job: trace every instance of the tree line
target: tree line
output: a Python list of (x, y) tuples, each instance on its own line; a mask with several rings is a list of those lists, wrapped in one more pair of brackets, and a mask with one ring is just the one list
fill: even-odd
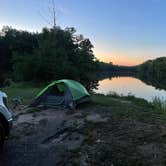
[(152, 85), (160, 89), (166, 89), (166, 57), (161, 57), (153, 60), (149, 60), (139, 65), (135, 66), (124, 66), (114, 65), (111, 63), (109, 63), (99, 62), (99, 67), (100, 71), (99, 78), (106, 78), (109, 76), (110, 78), (116, 76), (130, 76), (135, 77), (150, 85)]
[(149, 60), (139, 65), (135, 66), (125, 66), (113, 65), (110, 61), (110, 63), (99, 62), (99, 70), (104, 72), (106, 71), (112, 73), (135, 73), (139, 78), (139, 76), (143, 78), (151, 78), (162, 81), (166, 81), (166, 57), (161, 57), (153, 60)]
[(32, 81), (39, 82), (65, 78), (79, 80), (77, 81), (85, 82), (93, 80), (93, 76), (98, 67), (98, 62), (94, 55), (92, 50), (93, 46), (90, 40), (82, 35), (76, 34), (76, 30), (73, 28), (67, 28), (63, 29), (57, 26), (52, 28), (43, 28), (41, 33), (31, 33), (31, 32), (14, 29), (10, 27), (6, 26), (1, 30), (0, 35), (0, 78), (1, 82), (7, 78), (9, 78), (15, 81)]
[(140, 65), (139, 64), (138, 70), (140, 74), (141, 75), (145, 77), (153, 77), (159, 80), (166, 80), (166, 57), (161, 57), (153, 60), (149, 60)]
[(153, 60), (149, 60), (145, 62), (137, 67), (138, 73), (138, 78), (142, 79), (143, 81), (147, 83), (155, 86), (162, 89), (166, 89), (166, 57), (161, 57)]
[(153, 82), (157, 83), (160, 82), (166, 83), (166, 57), (158, 58), (154, 60), (150, 60), (138, 66), (134, 66), (130, 67), (114, 65), (110, 62), (110, 63), (99, 62), (94, 55), (92, 50), (93, 46), (90, 40), (82, 35), (76, 34), (76, 30), (73, 28), (68, 28), (62, 29), (61, 27), (55, 26), (52, 28), (44, 28), (40, 33), (36, 32), (36, 33), (14, 29), (10, 27), (6, 26), (0, 31), (0, 85), (8, 79), (15, 81), (27, 81), (42, 82), (46, 82), (57, 79), (61, 79), (65, 78), (78, 80), (84, 84), (92, 86), (95, 79), (96, 73), (105, 72), (106, 77), (109, 74), (127, 73), (129, 74), (136, 73), (139, 78)]
[(97, 63), (99, 64), (99, 70), (103, 72), (118, 73), (129, 73), (127, 72), (133, 73), (137, 72), (137, 66), (127, 66), (117, 65), (113, 65), (113, 64), (112, 62), (108, 63), (102, 62)]

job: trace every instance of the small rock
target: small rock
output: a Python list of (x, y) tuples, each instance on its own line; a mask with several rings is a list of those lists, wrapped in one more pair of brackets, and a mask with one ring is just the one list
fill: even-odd
[(90, 114), (92, 115), (88, 115), (86, 118), (87, 121), (89, 122), (96, 123), (107, 122), (108, 120), (108, 118), (104, 118), (102, 117), (98, 114)]
[(95, 141), (98, 143), (100, 143), (103, 142), (99, 139)]

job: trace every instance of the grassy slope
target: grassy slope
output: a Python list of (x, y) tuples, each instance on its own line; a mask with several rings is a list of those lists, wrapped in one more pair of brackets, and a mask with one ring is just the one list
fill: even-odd
[[(103, 106), (111, 106), (111, 112), (120, 115), (141, 117), (149, 119), (149, 117), (158, 115), (163, 118), (166, 119), (165, 117), (166, 117), (164, 112), (157, 112), (155, 111), (153, 106), (145, 100), (143, 99), (136, 98), (132, 96), (122, 97), (115, 95), (111, 95), (105, 96), (101, 94), (92, 94), (91, 96), (93, 103), (87, 106), (93, 105), (94, 106), (100, 105)], [(9, 87), (5, 87), (0, 89), (1, 90), (7, 93), (7, 94), (9, 98), (9, 103), (12, 104), (11, 100), (15, 97), (19, 97), (22, 99), (23, 103), (24, 104), (28, 104), (34, 99), (37, 94), (44, 86), (45, 85), (35, 86), (34, 84), (30, 83), (16, 83), (18, 84), (14, 84)]]
[(24, 104), (29, 104), (32, 100), (42, 88), (42, 86), (37, 87), (35, 86), (31, 83), (16, 83), (18, 84), (14, 84), (8, 87), (1, 88), (0, 90), (5, 92), (5, 94), (6, 92), (9, 98), (9, 103), (11, 103), (12, 98), (16, 97), (20, 97), (23, 101)]
[(116, 97), (100, 95), (92, 95), (92, 99), (94, 104), (96, 104), (106, 106), (110, 106), (111, 110), (110, 108), (111, 113), (117, 116), (133, 117), (134, 118), (142, 120), (147, 121), (154, 118), (152, 117), (156, 117), (157, 113), (154, 109), (152, 105), (146, 101), (146, 100), (133, 97)]

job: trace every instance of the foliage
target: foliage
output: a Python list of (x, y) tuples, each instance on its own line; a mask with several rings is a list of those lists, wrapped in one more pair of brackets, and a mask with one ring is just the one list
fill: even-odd
[(166, 57), (161, 57), (154, 60), (151, 60), (147, 61), (139, 66), (138, 67), (138, 72), (139, 70), (138, 77), (138, 78), (143, 80), (145, 82), (161, 89), (166, 89), (166, 73), (165, 75), (166, 71)]
[(152, 102), (153, 107), (154, 105), (155, 110), (159, 112), (166, 113), (166, 101), (159, 99), (161, 98), (155, 97)]
[(12, 105), (12, 99), (16, 97), (18, 97), (22, 99), (24, 105), (25, 104), (29, 104), (36, 95), (44, 86), (45, 85), (35, 86), (33, 83), (29, 82), (24, 82), (20, 83), (14, 83), (11, 85), (10, 86), (1, 88), (1, 90), (5, 92), (8, 96), (9, 100), (9, 104)]
[[(3, 61), (0, 61), (0, 68), (3, 73), (10, 73), (9, 77), (13, 78), (16, 81), (28, 81), (43, 82), (52, 80), (57, 79), (68, 78), (77, 80), (83, 83), (93, 81), (94, 72), (97, 68), (97, 61), (94, 55), (92, 50), (93, 46), (89, 39), (85, 38), (81, 35), (77, 35), (74, 28), (68, 28), (62, 29), (59, 27), (54, 27), (50, 29), (44, 27), (41, 33), (32, 33), (24, 31), (13, 29), (9, 27), (3, 27), (0, 38), (0, 43), (3, 42), (3, 48), (0, 47), (0, 53), (3, 52), (0, 57)], [(3, 79), (8, 78), (5, 75)]]
[(13, 69), (12, 71), (13, 64), (12, 59), (14, 55), (15, 52), (19, 53), (21, 56), (21, 54), (30, 53), (28, 54), (32, 53), (33, 50), (36, 46), (37, 48), (37, 34), (31, 33), (24, 31), (13, 29), (11, 27), (5, 26), (0, 33), (0, 83), (2, 83), (5, 79), (9, 78), (13, 78)]

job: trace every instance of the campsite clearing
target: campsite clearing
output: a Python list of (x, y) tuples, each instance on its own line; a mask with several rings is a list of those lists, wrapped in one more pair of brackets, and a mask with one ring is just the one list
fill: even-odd
[[(142, 99), (131, 97), (106, 96), (102, 95), (91, 95), (93, 102), (78, 107), (76, 113), (68, 115), (67, 110), (54, 109), (44, 110), (40, 108), (35, 108), (28, 110), (24, 109), (20, 110), (14, 110), (14, 125), (11, 135), (4, 148), (4, 152), (0, 159), (0, 165), (7, 166), (15, 166), (19, 165), (30, 166), (43, 166), (47, 165), (52, 166), (59, 165), (57, 166), (67, 165), (71, 166), (76, 165), (87, 166), (110, 165), (131, 166), (136, 165), (155, 166), (157, 165), (162, 166), (166, 166), (166, 122), (165, 124), (166, 117), (164, 112), (156, 112), (151, 104)], [(2, 90), (8, 93), (10, 100), (15, 93), (23, 97), (23, 103), (25, 104), (30, 103), (32, 97), (42, 89), (33, 87), (33, 86), (21, 84), (17, 84)]]
[(132, 101), (117, 98), (107, 97), (107, 104), (104, 102), (105, 96), (95, 95), (91, 98), (95, 101), (90, 104), (80, 107), (75, 114), (66, 114), (65, 110), (43, 110), (37, 109), (14, 111), (15, 118), (13, 128), (10, 139), (6, 142), (3, 155), (0, 159), (0, 165), (7, 166), (15, 166), (19, 165), (30, 166), (43, 166), (47, 165), (52, 166), (59, 165), (57, 166), (65, 165), (69, 166), (78, 165), (84, 166), (111, 165), (121, 165), (125, 166), (136, 165), (149, 165), (154, 166), (159, 165), (164, 166), (166, 162), (166, 143), (165, 139), (166, 135), (166, 123), (160, 119), (158, 115), (147, 105), (144, 103), (139, 101), (140, 104)]

